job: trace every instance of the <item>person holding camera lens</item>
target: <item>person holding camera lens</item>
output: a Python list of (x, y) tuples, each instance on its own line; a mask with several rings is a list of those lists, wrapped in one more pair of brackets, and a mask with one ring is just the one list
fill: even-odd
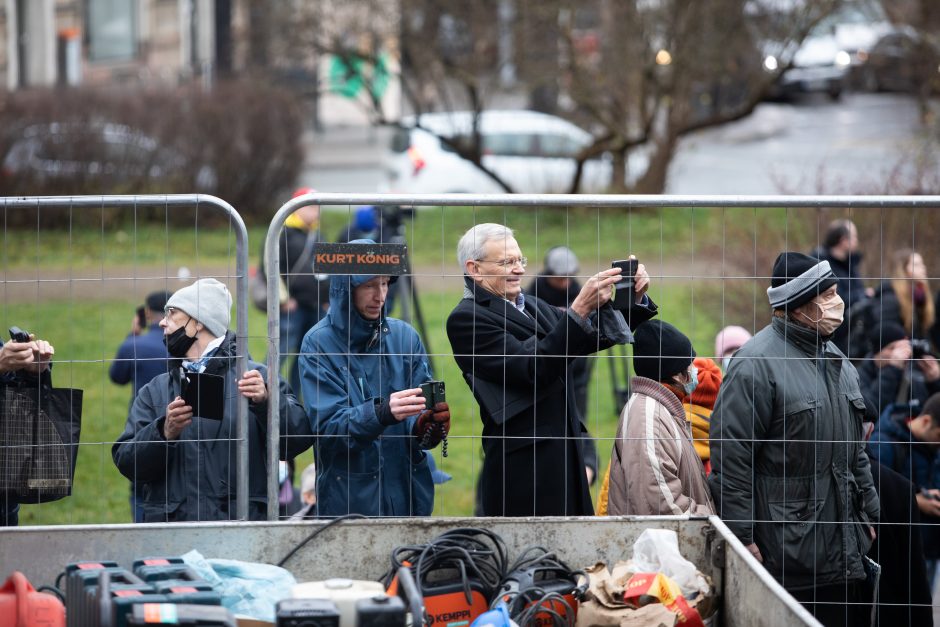
[[(426, 351), (417, 332), (408, 323), (386, 316), (386, 302), (389, 286), (397, 278), (386, 275), (330, 275), (330, 311), (303, 339), (300, 366), (304, 400), (317, 440), (315, 451), (318, 477), (316, 499), (319, 516), (337, 516), (354, 513), (370, 516), (428, 516), (432, 512), (434, 490), (428, 450), (437, 447), (450, 431), (450, 414), (447, 402), (437, 396), (429, 400), (421, 386), (432, 379)], [(354, 240), (349, 244), (374, 245), (373, 240)], [(440, 385), (423, 387), (440, 391)]]
[[(621, 264), (590, 276), (565, 312), (521, 290), (527, 262), (511, 229), (501, 224), (485, 223), (474, 226), (460, 238), (456, 254), (464, 274), (465, 294), (447, 319), (447, 332), (455, 359), (481, 408), (484, 458), (480, 483), (483, 516), (582, 515), (594, 514), (585, 469), (583, 446), (584, 431), (575, 395), (572, 360), (633, 339), (625, 317), (632, 328), (655, 315), (657, 308), (648, 297), (649, 274), (634, 258), (622, 263), (634, 271), (624, 275)], [(617, 283), (617, 297), (623, 301), (624, 310), (615, 310), (610, 303)]]
[(931, 352), (929, 342), (922, 339), (910, 339), (902, 326), (892, 321), (885, 321), (879, 326), (872, 330), (870, 341), (872, 350), (858, 366), (860, 385), (867, 401), (871, 402), (879, 412), (884, 412), (892, 406), (905, 406), (916, 403), (922, 406), (930, 395), (940, 392), (940, 364)]
[[(40, 382), (51, 385), (51, 359), (55, 352), (54, 347), (48, 342), (23, 333), (22, 336), (5, 343), (0, 339), (0, 385), (4, 385), (25, 382), (31, 384)], [(19, 502), (15, 494), (0, 490), (0, 526), (18, 526)]]
[[(236, 371), (236, 337), (228, 328), (231, 318), (232, 297), (227, 287), (217, 279), (202, 279), (175, 292), (165, 304), (165, 316), (160, 323), (171, 362), (171, 370), (156, 377), (141, 389), (133, 403), (124, 430), (112, 447), (112, 458), (119, 471), (133, 483), (143, 502), (143, 522), (217, 521), (235, 519), (237, 423), (239, 397), (248, 398), (247, 444), (249, 460), (248, 494), (249, 520), (265, 520), (267, 511), (266, 442), (268, 402), (267, 367), (249, 359), (247, 372)], [(306, 415), (286, 381), (280, 380), (280, 458), (290, 459), (312, 446), (312, 435)], [(218, 396), (211, 394), (212, 387), (200, 387), (194, 398), (187, 394), (194, 380), (219, 381)]]

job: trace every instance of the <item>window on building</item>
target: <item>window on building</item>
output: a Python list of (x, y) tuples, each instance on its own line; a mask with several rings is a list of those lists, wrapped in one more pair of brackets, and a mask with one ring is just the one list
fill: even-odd
[(136, 0), (89, 0), (87, 26), (90, 61), (125, 60), (135, 58), (137, 51), (136, 10)]

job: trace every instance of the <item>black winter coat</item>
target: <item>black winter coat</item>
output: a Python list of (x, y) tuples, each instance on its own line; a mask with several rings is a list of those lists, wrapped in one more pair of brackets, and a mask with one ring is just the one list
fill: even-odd
[(872, 469), (875, 485), (879, 493), (881, 508), (881, 524), (877, 525), (877, 537), (869, 552), (869, 557), (882, 566), (879, 593), (879, 602), (876, 608), (877, 625), (892, 627), (901, 625), (920, 626), (929, 626), (933, 624), (930, 592), (927, 578), (921, 534), (911, 531), (921, 518), (914, 494), (914, 485), (902, 475), (872, 459)]
[[(474, 297), (462, 299), (447, 319), (447, 331), (455, 359), (465, 376), (470, 375), (480, 381), (475, 394), (481, 405), (484, 459), (481, 476), (483, 514), (489, 516), (511, 516), (592, 515), (593, 509), (585, 474), (581, 437), (583, 430), (575, 400), (571, 362), (575, 357), (587, 355), (609, 347), (613, 343), (596, 332), (588, 333), (572, 316), (532, 296), (525, 296), (525, 315), (507, 301), (477, 286), (468, 276), (464, 278)], [(630, 314), (632, 328), (655, 315), (656, 307), (650, 300), (646, 306), (634, 306)], [(488, 408), (505, 408), (506, 419), (499, 421)]]
[[(177, 441), (167, 441), (163, 435), (166, 407), (180, 392), (180, 368), (174, 367), (170, 372), (159, 375), (141, 389), (131, 408), (124, 431), (112, 447), (112, 457), (119, 471), (134, 483), (143, 502), (145, 522), (207, 521), (226, 520), (235, 518), (236, 480), (236, 420), (238, 399), (234, 334), (228, 333), (218, 350), (208, 361), (205, 372), (225, 377), (225, 413), (222, 422), (196, 416)], [(265, 519), (267, 498), (266, 469), (266, 439), (267, 407), (265, 403), (249, 403), (248, 432), (249, 476), (249, 519)], [(285, 381), (280, 382), (280, 450), (282, 459), (289, 459), (309, 448), (314, 441), (309, 419)], [(266, 379), (266, 366), (248, 360), (248, 369), (258, 369)]]

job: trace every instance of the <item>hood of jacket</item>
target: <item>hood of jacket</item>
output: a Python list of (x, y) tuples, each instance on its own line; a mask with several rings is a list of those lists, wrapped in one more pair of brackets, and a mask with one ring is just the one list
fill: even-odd
[[(331, 275), (330, 280), (330, 288), (329, 293), (330, 307), (327, 315), (330, 324), (341, 334), (348, 338), (349, 346), (358, 349), (362, 349), (377, 343), (381, 335), (389, 332), (384, 304), (379, 320), (366, 320), (354, 306), (352, 291), (357, 287), (373, 279), (376, 275)], [(351, 244), (375, 244), (373, 240), (362, 239), (349, 242)]]

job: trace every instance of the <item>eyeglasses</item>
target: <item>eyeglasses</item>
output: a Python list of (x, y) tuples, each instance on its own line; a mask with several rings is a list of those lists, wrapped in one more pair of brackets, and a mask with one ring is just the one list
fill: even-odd
[(165, 309), (165, 317), (168, 318), (172, 317), (175, 313), (181, 311), (180, 309), (173, 307), (168, 307), (166, 308)]
[(485, 262), (492, 263), (503, 268), (509, 268), (514, 267), (517, 265), (524, 269), (528, 266), (528, 259), (525, 257), (520, 257), (518, 258), (511, 258), (496, 260), (477, 259), (476, 262)]

